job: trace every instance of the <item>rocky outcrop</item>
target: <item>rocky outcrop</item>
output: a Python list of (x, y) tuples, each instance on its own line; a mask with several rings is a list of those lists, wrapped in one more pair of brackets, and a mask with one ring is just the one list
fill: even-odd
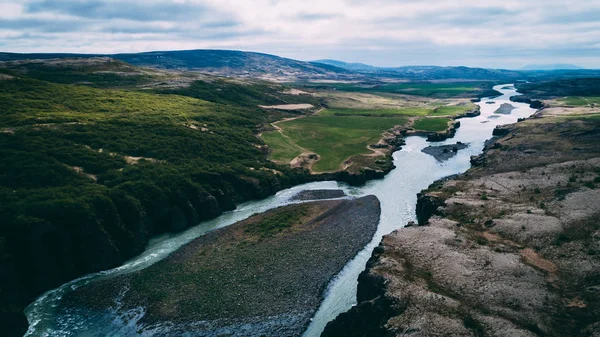
[(429, 220), (433, 215), (437, 215), (441, 214), (440, 208), (444, 206), (445, 204), (444, 200), (436, 196), (427, 194), (418, 194), (417, 198), (416, 213), (417, 219), (420, 226), (423, 226), (427, 224)]
[(530, 98), (526, 96), (522, 95), (517, 95), (519, 96), (514, 96), (510, 97), (510, 100), (514, 102), (530, 104), (529, 105), (531, 108), (540, 110), (544, 107), (544, 103), (541, 101), (537, 100), (533, 100)]
[(511, 128), (506, 126), (498, 126), (496, 127), (495, 127), (492, 134), (493, 136), (502, 137), (507, 135), (511, 132)]
[(381, 170), (377, 170), (369, 168), (364, 168), (350, 172), (346, 170), (332, 173), (324, 173), (318, 175), (318, 180), (333, 180), (346, 183), (353, 186), (359, 186), (364, 185), (367, 181), (384, 178), (384, 176), (396, 167), (392, 164), (387, 166)]
[(439, 161), (444, 161), (449, 159), (453, 157), (457, 154), (459, 150), (465, 149), (470, 146), (461, 142), (457, 142), (456, 144), (443, 145), (439, 146), (430, 146), (423, 149), (421, 151), (432, 156)]
[(452, 125), (449, 129), (443, 132), (430, 133), (427, 138), (427, 141), (432, 142), (437, 142), (442, 141), (455, 136), (457, 130), (460, 126), (461, 125), (459, 121), (452, 123)]
[(397, 151), (401, 149), (401, 147), (405, 145), (404, 135), (402, 134), (398, 134), (393, 137), (389, 137), (384, 139), (384, 140), (388, 145), (392, 147), (393, 151)]
[(486, 159), (485, 155), (481, 154), (483, 155), (471, 156), (470, 158), (470, 162), (473, 167), (485, 166), (486, 160)]
[(481, 108), (478, 104), (473, 110), (465, 112), (465, 113), (456, 117), (455, 119), (468, 118), (476, 117), (480, 115), (481, 115)]
[(511, 114), (514, 109), (516, 109), (517, 108), (508, 103), (504, 103), (493, 113), (498, 114), (504, 114), (506, 115)]
[(369, 271), (377, 261), (379, 256), (383, 253), (384, 248), (379, 245), (374, 251), (367, 264), (367, 269), (360, 274), (358, 279), (357, 298), (358, 304), (345, 313), (340, 314), (337, 318), (327, 324), (321, 336), (324, 337), (359, 337), (363, 336), (380, 337), (388, 336), (385, 325), (390, 318), (396, 316), (403, 310), (405, 306), (386, 296), (386, 281), (383, 277), (369, 273)]

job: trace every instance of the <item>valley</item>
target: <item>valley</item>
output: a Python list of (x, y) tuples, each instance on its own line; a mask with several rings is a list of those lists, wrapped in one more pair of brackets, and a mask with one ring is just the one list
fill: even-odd
[[(1, 54), (0, 98), (4, 105), (0, 119), (0, 249), (3, 272), (0, 294), (0, 319), (22, 336), (25, 331), (24, 307), (30, 326), (28, 336), (58, 333), (72, 337), (83, 331), (106, 335), (138, 334), (167, 335), (175, 333), (293, 335), (353, 335), (344, 328), (401, 334), (404, 329), (421, 329), (424, 336), (435, 330), (410, 325), (412, 309), (396, 306), (407, 296), (446, 296), (451, 299), (456, 285), (445, 281), (445, 265), (431, 265), (420, 247), (436, 240), (437, 228), (456, 231), (465, 244), (440, 250), (470, 256), (468, 249), (486, 250), (486, 254), (519, 254), (525, 274), (542, 283), (541, 272), (567, 292), (559, 295), (549, 289), (545, 310), (567, 296), (593, 312), (575, 320), (573, 311), (560, 311), (570, 328), (589, 329), (596, 306), (591, 294), (576, 290), (595, 274), (582, 274), (574, 281), (561, 275), (580, 275), (562, 267), (578, 259), (595, 266), (595, 241), (588, 241), (596, 215), (574, 205), (595, 197), (597, 96), (595, 81), (557, 73), (555, 82), (515, 83), (522, 96), (503, 79), (530, 78), (526, 73), (490, 71), (484, 81), (470, 68), (419, 69), (417, 81), (398, 69), (378, 73), (254, 54), (206, 52), (202, 58), (192, 51), (180, 53), (120, 55), (117, 59), (103, 55), (56, 56), (29, 60), (26, 55)], [(439, 306), (432, 315), (446, 315), (450, 321), (439, 321), (465, 334), (497, 329), (495, 317), (480, 318), (480, 293), (463, 292), (470, 297), (459, 308)], [(562, 329), (528, 316), (518, 324), (522, 303), (500, 318), (511, 322), (517, 331), (553, 333)], [(533, 231), (514, 229), (517, 220), (531, 215), (553, 217), (566, 229), (538, 236), (540, 223), (530, 222)], [(435, 209), (429, 227), (400, 228), (419, 217), (424, 195), (444, 201), (444, 210)], [(386, 249), (397, 249), (396, 241), (407, 250), (398, 253), (410, 266), (399, 270), (383, 265)], [(393, 283), (417, 289), (416, 294), (372, 287), (379, 271)], [(353, 326), (357, 315), (377, 315), (376, 326)], [(564, 245), (575, 246), (583, 255), (564, 257)], [(433, 181), (469, 170), (465, 175), (428, 187)], [(538, 239), (561, 244), (548, 248), (530, 243)], [(326, 193), (323, 202), (315, 190), (343, 190), (344, 194)], [(552, 186), (537, 181), (541, 172), (552, 177)], [(503, 303), (490, 303), (489, 312), (503, 311)], [(497, 137), (479, 157), (492, 133)], [(478, 78), (447, 77), (458, 72)], [(541, 112), (534, 114), (533, 104), (544, 104)], [(559, 207), (562, 213), (553, 215), (548, 208)], [(537, 187), (516, 191), (513, 185)], [(405, 234), (420, 240), (407, 244)], [(286, 63), (278, 76), (270, 74)], [(294, 199), (302, 190), (308, 197)], [(326, 328), (328, 322), (351, 308)], [(506, 189), (507, 178), (516, 181)], [(358, 306), (353, 308), (358, 287)]]
[[(438, 181), (420, 193), (416, 208), (418, 223), (395, 231), (384, 237), (367, 263), (367, 268), (358, 278), (358, 305), (329, 324), (322, 336), (428, 336), (446, 333), (464, 336), (493, 336), (497, 335), (532, 336), (595, 336), (598, 332), (598, 248), (598, 209), (599, 157), (598, 148), (599, 112), (593, 107), (582, 108), (577, 104), (565, 106), (565, 100), (549, 95), (543, 102), (546, 107), (527, 120), (499, 128), (493, 133), (500, 135), (486, 146), (484, 154), (472, 158), (473, 167), (464, 174)], [(549, 90), (556, 88), (549, 82)]]

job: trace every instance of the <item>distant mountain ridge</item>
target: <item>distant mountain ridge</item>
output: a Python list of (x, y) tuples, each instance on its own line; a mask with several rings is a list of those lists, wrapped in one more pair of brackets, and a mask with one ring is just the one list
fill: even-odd
[(104, 54), (88, 54), (44, 53), (27, 54), (7, 53), (0, 53), (0, 61), (16, 61), (26, 59), (35, 59), (95, 57), (109, 57), (138, 66), (169, 70), (198, 71), (221, 76), (259, 78), (277, 81), (285, 81), (309, 79), (313, 80), (320, 79), (354, 79), (355, 77), (352, 71), (330, 65), (300, 61), (268, 54), (230, 50), (185, 50), (181, 51), (158, 51), (138, 53)]
[(522, 67), (521, 70), (531, 71), (534, 70), (581, 70), (585, 68), (583, 68), (573, 64), (532, 64)]
[(411, 79), (430, 80), (453, 79), (478, 80), (501, 79), (519, 79), (523, 77), (523, 74), (517, 71), (510, 70), (496, 69), (473, 68), (464, 66), (443, 67), (441, 66), (413, 66), (391, 67), (377, 67), (359, 63), (350, 63), (334, 60), (318, 60), (313, 62), (326, 64), (354, 71), (376, 73), (381, 75), (385, 75), (398, 77), (398, 76)]
[(350, 63), (334, 60), (302, 61), (261, 53), (231, 50), (219, 50), (201, 49), (203, 50), (159, 51), (136, 53), (106, 54), (72, 54), (62, 53), (34, 54), (0, 53), (0, 61), (15, 61), (27, 59), (110, 57), (137, 66), (169, 70), (194, 71), (220, 76), (261, 79), (278, 82), (327, 81), (343, 81), (384, 82), (405, 80), (418, 81), (501, 81), (511, 82), (519, 80), (536, 80), (600, 76), (600, 70), (569, 69), (565, 70), (548, 70), (544, 71), (491, 69), (456, 66), (450, 67), (430, 66), (377, 67), (361, 63)]
[(166, 69), (199, 70), (217, 73), (225, 75), (256, 77), (266, 77), (271, 76), (275, 79), (293, 76), (300, 77), (321, 77), (326, 76), (333, 77), (352, 74), (348, 70), (330, 65), (300, 61), (268, 54), (228, 50), (188, 50), (186, 51), (164, 51), (108, 55), (117, 59), (136, 65), (162, 68)]
[(375, 71), (380, 68), (362, 63), (349, 63), (341, 61), (330, 59), (322, 59), (320, 60), (309, 61), (313, 63), (325, 64), (337, 67), (354, 71)]

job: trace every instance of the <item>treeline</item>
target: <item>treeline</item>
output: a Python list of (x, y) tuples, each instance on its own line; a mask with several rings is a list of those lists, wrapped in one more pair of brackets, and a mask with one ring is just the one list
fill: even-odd
[(566, 79), (562, 80), (546, 81), (527, 83), (518, 83), (517, 86), (518, 91), (531, 98), (554, 98), (568, 96), (600, 96), (600, 78), (577, 78), (575, 79)]

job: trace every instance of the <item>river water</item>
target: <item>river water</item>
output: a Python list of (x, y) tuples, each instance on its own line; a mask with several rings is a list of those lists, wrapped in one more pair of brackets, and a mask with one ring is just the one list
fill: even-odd
[[(364, 269), (373, 249), (378, 245), (382, 237), (416, 219), (415, 208), (418, 193), (440, 178), (463, 172), (470, 168), (470, 156), (481, 154), (486, 140), (490, 138), (495, 126), (514, 123), (519, 118), (530, 117), (535, 111), (526, 104), (509, 102), (509, 97), (518, 95), (512, 84), (494, 86), (503, 96), (490, 99), (484, 99), (480, 102), (481, 116), (461, 119), (461, 125), (454, 138), (441, 142), (431, 143), (418, 136), (407, 137), (405, 147), (393, 154), (395, 168), (384, 179), (368, 182), (365, 186), (353, 187), (332, 181), (311, 183), (284, 190), (269, 198), (242, 204), (234, 211), (226, 213), (212, 220), (204, 222), (182, 233), (174, 235), (164, 235), (151, 241), (146, 251), (118, 268), (85, 276), (43, 294), (25, 310), (31, 327), (25, 336), (151, 336), (155, 331), (139, 332), (136, 323), (143, 315), (143, 310), (131, 313), (127, 319), (105, 313), (100, 315), (73, 310), (63, 310), (61, 299), (65, 293), (94, 281), (142, 269), (160, 260), (190, 241), (214, 229), (227, 226), (260, 212), (290, 203), (289, 199), (301, 190), (322, 189), (343, 189), (348, 195), (359, 196), (372, 194), (377, 196), (381, 203), (381, 217), (378, 229), (371, 242), (330, 282), (323, 301), (303, 337), (319, 336), (327, 323), (356, 304), (357, 277)], [(427, 146), (453, 144), (458, 141), (469, 144), (468, 148), (459, 151), (457, 155), (442, 163), (420, 151)], [(509, 103), (516, 107), (510, 115), (493, 114), (504, 103)]]

